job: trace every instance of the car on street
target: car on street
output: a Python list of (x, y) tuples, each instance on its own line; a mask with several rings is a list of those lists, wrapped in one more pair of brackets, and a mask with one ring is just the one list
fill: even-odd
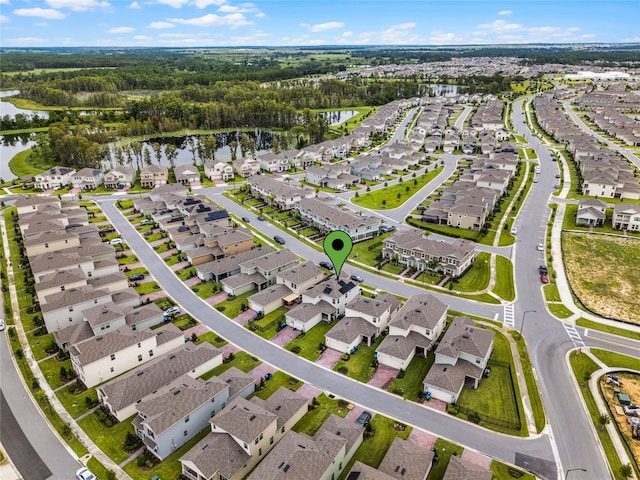
[(554, 189), (557, 190), (560, 188), (559, 184), (554, 184)]
[(250, 223), (250, 219), (249, 218), (245, 216), (246, 217), (242, 217), (242, 220), (247, 223)]
[(538, 174), (542, 173), (541, 172), (541, 168), (540, 167), (536, 167), (535, 169), (535, 173)]
[(285, 243), (285, 239), (277, 235), (276, 235), (273, 237), (276, 242), (282, 245), (286, 244)]
[(355, 274), (353, 274), (350, 276), (351, 280), (353, 280), (357, 282), (363, 282), (363, 277), (359, 275)]
[(535, 178), (534, 176), (533, 183), (538, 183), (538, 177), (536, 176)]
[(178, 314), (180, 311), (179, 307), (174, 306), (167, 309), (163, 312), (166, 317), (172, 316)]
[(129, 281), (139, 281), (144, 279), (145, 277), (146, 276), (142, 273), (137, 273), (139, 274), (135, 274), (130, 277), (129, 276)]
[(264, 216), (260, 215), (256, 218), (260, 221), (264, 221), (265, 220)]
[(5, 326), (4, 322), (2, 318), (0, 318), (0, 331), (4, 331), (5, 327)]
[(517, 231), (518, 231), (517, 227), (513, 226), (515, 227), (512, 227), (510, 231), (511, 235), (517, 235)]
[(355, 421), (356, 425), (365, 426), (369, 423), (372, 417), (371, 413), (367, 412), (368, 411), (363, 411), (360, 415)]
[(334, 268), (332, 263), (327, 261), (321, 261), (320, 263), (319, 261), (319, 266), (325, 268), (329, 270), (333, 270)]
[(391, 232), (396, 230), (396, 227), (391, 225), (383, 225), (379, 228), (382, 233), (386, 233)]
[(78, 480), (97, 480), (97, 478), (88, 468), (84, 467), (83, 467), (76, 472), (76, 476)]
[(548, 284), (549, 282), (548, 274), (547, 273), (543, 273), (539, 275), (542, 283), (544, 284)]
[(548, 274), (548, 269), (546, 265), (540, 265), (539, 268), (539, 274)]
[(561, 178), (561, 176), (558, 172), (555, 176), (556, 180), (557, 179)]
[(544, 245), (542, 243), (538, 243), (536, 249), (537, 247), (537, 251), (544, 251)]

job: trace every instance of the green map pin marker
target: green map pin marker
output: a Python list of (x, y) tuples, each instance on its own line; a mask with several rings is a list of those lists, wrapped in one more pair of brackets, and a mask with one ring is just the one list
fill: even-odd
[(330, 259), (335, 269), (337, 279), (339, 279), (341, 270), (354, 245), (351, 238), (346, 232), (336, 230), (328, 234), (325, 239), (323, 245), (325, 252)]

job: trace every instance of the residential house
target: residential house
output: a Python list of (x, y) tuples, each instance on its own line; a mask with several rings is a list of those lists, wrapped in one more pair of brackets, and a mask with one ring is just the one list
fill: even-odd
[(134, 331), (128, 326), (122, 326), (112, 331), (72, 344), (68, 349), (70, 355), (72, 366), (79, 379), (89, 388), (113, 378), (127, 371), (152, 359), (154, 355), (159, 356), (181, 346), (184, 342), (183, 333), (171, 323), (155, 330), (145, 329)]
[(260, 164), (256, 159), (248, 157), (244, 157), (236, 160), (232, 162), (232, 167), (234, 172), (240, 176), (244, 178), (248, 178), (260, 171)]
[(24, 214), (51, 209), (52, 208), (58, 211), (61, 211), (61, 200), (54, 196), (19, 196), (16, 200), (14, 205), (17, 209), (17, 213), (21, 219)]
[(464, 460), (456, 455), (451, 456), (443, 477), (443, 480), (459, 480), (463, 479), (484, 480), (492, 480), (494, 477), (492, 471), (483, 466)]
[(281, 180), (275, 178), (271, 176), (264, 175), (256, 176), (249, 178), (248, 183), (251, 189), (252, 195), (259, 197), (265, 202), (270, 205), (276, 206), (281, 210), (288, 210), (294, 207), (302, 198), (311, 198), (315, 197), (315, 190), (307, 187), (302, 188)]
[(34, 278), (36, 283), (40, 282), (42, 278), (50, 274), (65, 270), (74, 270), (79, 267), (87, 278), (93, 276), (94, 267), (94, 263), (91, 257), (81, 256), (77, 254), (53, 252), (29, 257), (29, 261)]
[(227, 278), (222, 281), (224, 291), (231, 295), (239, 295), (255, 289), (260, 290), (275, 283), (276, 274), (282, 271), (292, 267), (298, 263), (298, 257), (288, 249), (285, 249), (268, 253), (262, 256), (251, 259), (240, 264), (240, 273)]
[(600, 227), (604, 225), (606, 218), (606, 212), (607, 206), (606, 202), (596, 199), (590, 198), (588, 199), (583, 199), (579, 200), (576, 216), (576, 225), (593, 226)]
[(50, 231), (44, 231), (34, 235), (25, 236), (23, 245), (24, 245), (28, 257), (53, 252), (58, 252), (67, 248), (77, 248), (80, 244), (80, 239), (78, 235), (69, 233), (65, 230), (54, 230)]
[(432, 240), (425, 236), (419, 231), (412, 230), (399, 232), (384, 240), (382, 253), (383, 259), (391, 259), (409, 267), (413, 267), (420, 271), (430, 270), (443, 272), (454, 277), (459, 277), (472, 265), (477, 253), (474, 243), (459, 239), (449, 243)]
[(458, 399), (464, 385), (469, 380), (473, 383), (473, 387), (477, 388), (482, 377), (493, 349), (493, 343), (495, 335), (493, 331), (477, 327), (472, 320), (466, 317), (455, 317), (435, 350), (435, 361), (423, 381), (425, 390), (431, 393), (432, 397), (448, 403), (455, 403)]
[(159, 186), (164, 185), (168, 183), (169, 173), (167, 167), (162, 165), (148, 165), (143, 167), (140, 174), (140, 180), (142, 188), (153, 188)]
[(233, 166), (228, 163), (220, 161), (214, 162), (215, 161), (210, 161), (204, 163), (204, 176), (213, 181), (220, 181), (225, 182), (229, 180), (233, 180), (234, 176)]
[(287, 432), (281, 440), (249, 476), (247, 480), (279, 480), (283, 478), (292, 478), (310, 480), (329, 480), (340, 476), (355, 452), (362, 443), (364, 429), (350, 421), (338, 416), (331, 414), (313, 437), (292, 431)]
[(307, 400), (281, 386), (265, 402), (255, 396), (250, 402), (242, 398), (237, 398), (210, 420), (211, 432), (180, 458), (182, 466), (182, 475), (191, 480), (239, 480), (245, 477), (271, 450), (290, 429), (307, 411)]
[(105, 174), (104, 181), (105, 188), (113, 189), (117, 189), (134, 186), (137, 176), (137, 170), (132, 167), (121, 166), (114, 169)]
[(378, 217), (371, 216), (357, 215), (349, 210), (345, 210), (333, 205), (322, 199), (316, 198), (303, 198), (296, 206), (302, 220), (306, 223), (314, 226), (324, 232), (330, 232), (336, 230), (341, 230), (347, 233), (351, 238), (355, 242), (366, 240), (378, 236), (383, 221)]
[(105, 304), (112, 301), (111, 295), (108, 291), (96, 290), (91, 286), (87, 285), (79, 287), (67, 289), (47, 296), (45, 304), (41, 306), (42, 313), (48, 333), (52, 333), (63, 328), (79, 323), (84, 320), (83, 310), (99, 305)]
[(249, 251), (255, 248), (254, 240), (250, 230), (248, 231), (242, 228), (211, 229), (209, 234), (204, 237), (203, 242), (204, 247), (211, 249), (215, 260), (224, 256), (235, 255), (240, 253)]
[(300, 295), (306, 290), (321, 281), (324, 277), (323, 273), (312, 261), (306, 261), (306, 262), (295, 265), (276, 274), (276, 283), (285, 285), (295, 294)]
[(411, 297), (389, 323), (389, 330), (388, 334), (376, 350), (378, 363), (397, 369), (406, 369), (415, 355), (425, 356), (443, 331), (446, 319), (447, 305), (439, 301), (432, 294), (425, 294)]
[[(435, 453), (401, 438), (395, 437), (377, 469), (371, 467), (358, 461), (355, 462), (351, 469), (347, 479), (368, 480), (426, 480), (433, 464)], [(469, 480), (475, 480), (475, 477), (469, 477)]]
[(46, 303), (46, 297), (55, 293), (61, 292), (65, 290), (87, 285), (87, 278), (81, 269), (77, 267), (73, 269), (57, 271), (43, 276), (39, 282), (35, 284), (36, 293), (38, 297), (38, 301), (41, 307)]
[(640, 204), (616, 204), (614, 207), (612, 221), (612, 225), (614, 229), (626, 230), (634, 232), (640, 231)]
[(297, 330), (306, 332), (322, 321), (330, 323), (337, 318), (345, 314), (346, 305), (360, 294), (360, 288), (352, 282), (339, 281), (332, 275), (316, 285), (302, 292), (302, 303), (286, 313), (285, 318), (286, 324)]
[(225, 257), (198, 265), (196, 267), (197, 277), (204, 281), (213, 281), (218, 282), (230, 276), (240, 273), (240, 268), (239, 264), (252, 259), (263, 255), (271, 251), (268, 247), (259, 247), (254, 249)]
[(54, 189), (56, 190), (61, 188), (70, 184), (73, 175), (76, 171), (75, 169), (66, 167), (55, 166), (35, 176), (34, 181), (34, 188), (44, 190)]
[(359, 178), (350, 174), (350, 166), (345, 163), (341, 163), (318, 167), (314, 166), (308, 167), (305, 171), (305, 181), (310, 184), (337, 190), (346, 190), (349, 186), (358, 182)]
[(90, 168), (86, 167), (74, 173), (71, 178), (71, 181), (74, 187), (84, 190), (92, 190), (103, 184), (104, 180), (103, 172), (99, 169)]
[(196, 166), (184, 164), (182, 165), (177, 165), (173, 168), (176, 182), (185, 185), (192, 185), (199, 184), (201, 181), (200, 173)]
[(225, 372), (225, 376), (212, 377), (208, 380), (195, 379), (187, 375), (183, 375), (161, 389), (152, 397), (136, 405), (137, 414), (132, 423), (136, 433), (143, 441), (148, 451), (162, 461), (209, 425), (209, 421), (236, 397), (245, 398), (255, 390), (255, 381), (248, 375), (233, 367)]
[(278, 173), (285, 172), (289, 170), (291, 166), (288, 159), (283, 156), (279, 154), (270, 153), (266, 153), (257, 157), (261, 170), (272, 173)]
[(163, 355), (156, 355), (155, 359), (148, 362), (139, 368), (129, 371), (97, 388), (98, 399), (118, 420), (122, 421), (136, 413), (135, 405), (153, 396), (158, 389), (172, 382), (182, 375), (186, 374), (193, 378), (199, 377), (222, 363), (222, 352), (206, 342), (196, 346), (190, 343), (181, 346)]

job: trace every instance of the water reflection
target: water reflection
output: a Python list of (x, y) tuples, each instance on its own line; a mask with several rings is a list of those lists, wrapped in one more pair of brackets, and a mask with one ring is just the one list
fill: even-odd
[[(6, 101), (0, 101), (0, 117), (7, 115), (12, 119), (18, 114), (22, 114), (27, 116), (31, 118), (36, 115), (41, 118), (48, 118), (49, 116), (48, 111), (38, 111), (23, 109), (17, 107), (11, 103)], [(18, 90), (0, 91), (0, 98), (14, 96), (21, 92)]]

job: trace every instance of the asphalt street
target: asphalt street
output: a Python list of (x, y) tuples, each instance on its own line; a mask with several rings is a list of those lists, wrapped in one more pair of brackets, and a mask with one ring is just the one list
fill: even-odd
[(450, 416), (402, 399), (392, 394), (353, 380), (295, 355), (252, 333), (248, 330), (223, 316), (198, 297), (178, 279), (144, 239), (117, 209), (112, 201), (102, 200), (100, 204), (105, 214), (126, 240), (130, 247), (166, 292), (171, 292), (171, 296), (180, 303), (182, 307), (196, 319), (209, 326), (217, 333), (232, 343), (272, 365), (325, 391), (346, 399), (372, 410), (422, 428), (442, 437), (511, 463), (515, 462), (516, 452), (554, 462), (549, 437), (543, 435), (533, 438), (518, 438), (495, 433), (470, 423), (460, 421)]

